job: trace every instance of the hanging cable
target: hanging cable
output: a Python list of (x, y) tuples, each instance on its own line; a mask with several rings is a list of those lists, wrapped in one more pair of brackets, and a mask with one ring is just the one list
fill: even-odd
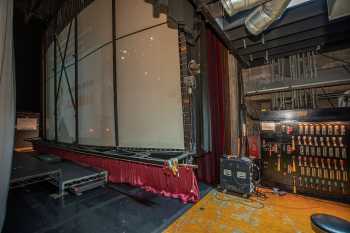
[(323, 86), (321, 89), (324, 94), (327, 98), (327, 100), (333, 109), (334, 108), (335, 108), (334, 104), (332, 103), (330, 99), (327, 95), (327, 94), (324, 89)]

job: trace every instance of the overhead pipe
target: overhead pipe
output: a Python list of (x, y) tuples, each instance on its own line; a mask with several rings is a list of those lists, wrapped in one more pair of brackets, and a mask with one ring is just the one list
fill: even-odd
[(275, 21), (279, 18), (280, 18), (291, 1), (292, 0), (271, 0), (273, 1), (269, 1), (258, 7), (246, 18), (245, 23), (247, 29), (250, 33), (254, 35), (258, 35), (265, 30)]
[(350, 80), (346, 79), (341, 79), (343, 80), (322, 81), (315, 82), (309, 83), (297, 84), (280, 87), (271, 88), (267, 89), (253, 91), (249, 91), (245, 93), (246, 97), (250, 96), (254, 96), (266, 94), (270, 94), (278, 92), (287, 92), (293, 90), (299, 90), (309, 88), (331, 87), (339, 86), (350, 85)]
[(241, 11), (247, 10), (262, 4), (271, 0), (221, 0), (221, 2), (225, 10), (229, 16), (232, 16)]

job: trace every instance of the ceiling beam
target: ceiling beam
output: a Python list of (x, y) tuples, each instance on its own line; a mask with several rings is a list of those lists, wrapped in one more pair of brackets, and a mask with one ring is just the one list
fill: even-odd
[(327, 36), (332, 36), (333, 34), (342, 33), (349, 30), (349, 22), (344, 21), (337, 24), (332, 24), (327, 26), (323, 26), (316, 28), (308, 29), (304, 31), (297, 31), (292, 34), (278, 38), (279, 39), (272, 40), (267, 43), (251, 46), (245, 49), (239, 49), (238, 54), (242, 56), (252, 54), (259, 52), (265, 52), (266, 50), (270, 51), (272, 49), (276, 47), (292, 44), (296, 42), (301, 41), (311, 40), (315, 38), (323, 37)]
[(269, 43), (271, 41), (284, 37), (296, 34), (297, 33), (306, 31), (311, 30), (315, 28), (323, 27), (328, 24), (328, 18), (327, 14), (322, 14), (306, 19), (307, 20), (298, 21), (294, 23), (287, 24), (286, 26), (273, 29), (258, 39), (249, 37), (233, 41), (232, 42), (232, 46), (238, 50), (244, 49), (248, 49), (250, 47), (254, 47), (265, 44)]
[[(302, 21), (309, 18), (323, 14), (327, 14), (327, 8), (326, 4), (324, 0), (317, 0), (313, 1), (307, 2), (306, 3), (287, 9), (282, 18), (271, 25), (263, 34), (267, 35), (271, 30), (282, 27), (295, 22)], [(225, 32), (227, 36), (230, 40), (237, 40), (249, 37), (255, 40), (261, 40), (261, 35), (257, 36), (252, 36), (246, 29), (244, 25), (232, 30), (229, 30)], [(227, 27), (229, 26), (224, 26)]]
[(191, 0), (191, 1), (195, 6), (197, 11), (201, 13), (207, 22), (218, 36), (223, 42), (225, 45), (230, 51), (232, 53), (238, 57), (236, 57), (243, 67), (247, 67), (248, 66), (248, 62), (241, 57), (237, 56), (238, 52), (237, 53), (236, 49), (231, 46), (231, 43), (229, 39), (225, 34), (218, 24), (214, 17), (212, 15), (209, 9), (207, 4), (210, 3), (216, 2), (217, 0), (215, 1), (201, 0)]
[[(330, 45), (335, 43), (338, 44), (349, 43), (350, 35), (350, 28), (349, 30), (329, 35), (317, 37), (310, 39), (293, 43), (290, 43), (286, 45), (273, 48), (269, 51), (269, 57), (278, 56), (285, 56), (297, 53), (303, 51), (307, 49), (315, 48), (319, 45), (322, 50), (323, 46)], [(265, 59), (266, 55), (266, 51), (262, 52), (258, 52), (250, 55), (244, 55), (245, 59), (253, 58), (252, 62), (250, 59), (250, 66), (262, 65), (266, 63)]]

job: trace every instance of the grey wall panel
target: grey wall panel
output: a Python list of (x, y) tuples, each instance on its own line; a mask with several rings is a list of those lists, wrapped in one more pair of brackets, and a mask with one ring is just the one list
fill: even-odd
[(178, 43), (178, 30), (167, 28), (167, 24), (147, 30), (119, 40), (117, 44), (118, 100), (118, 113), (119, 139), (121, 146), (145, 147), (168, 148), (184, 148), (184, 143), (182, 110), (181, 95), (179, 50)]
[[(59, 142), (72, 143), (75, 141), (75, 113), (74, 106), (71, 99), (71, 94), (70, 96), (68, 85), (64, 77), (62, 80), (61, 87), (58, 95), (57, 106), (57, 120), (58, 130), (57, 134)], [(75, 79), (74, 71), (75, 67), (71, 66), (66, 69), (68, 76), (68, 80), (70, 84), (72, 90), (72, 94), (74, 97), (74, 77)]]
[(92, 3), (78, 15), (78, 39), (79, 55), (79, 59), (94, 51), (107, 43), (112, 41), (112, 0), (96, 0)]
[(110, 44), (79, 62), (79, 128), (80, 144), (107, 146), (114, 146), (114, 129), (113, 90), (112, 67), (113, 63), (112, 54), (112, 45)]
[[(74, 99), (74, 85), (75, 75), (74, 71), (75, 67), (74, 62), (74, 22), (71, 27), (68, 24), (65, 28), (58, 36), (57, 59), (57, 89), (58, 93), (57, 104), (57, 134), (59, 142), (72, 143), (75, 141), (75, 112), (73, 103)], [(62, 64), (64, 56), (65, 56), (65, 69), (62, 70)], [(61, 84), (59, 89), (59, 80), (61, 76)], [(64, 54), (65, 50), (66, 45), (67, 47), (66, 56)], [(73, 97), (73, 101), (70, 93), (71, 92)]]
[[(60, 56), (59, 49), (61, 50), (62, 56), (64, 56), (64, 52), (69, 34), (69, 37), (67, 49), (65, 63), (66, 66), (74, 64), (74, 23), (73, 21), (71, 28), (70, 27), (70, 25), (70, 24), (66, 26), (62, 32), (57, 35), (58, 42), (57, 47), (57, 65), (58, 63), (57, 70), (60, 72), (62, 61)], [(70, 28), (70, 33), (69, 32), (69, 28)]]
[[(154, 18), (152, 5), (142, 0), (117, 0), (116, 9), (117, 23), (116, 27), (118, 37), (125, 36), (117, 41), (117, 81), (119, 142), (121, 146), (171, 148), (184, 148), (183, 120), (182, 113), (178, 35), (178, 30), (168, 28), (166, 24), (158, 25), (166, 22), (166, 16), (162, 14), (159, 18)], [(78, 14), (78, 36), (79, 78), (78, 90), (79, 102), (79, 143), (83, 144), (103, 146), (114, 146), (114, 123), (113, 72), (112, 23), (111, 0), (96, 0)], [(73, 142), (75, 133), (74, 111), (65, 78), (63, 75), (58, 102), (58, 140), (65, 142)], [(53, 67), (53, 48), (48, 54), (48, 78), (47, 93), (48, 97), (47, 116), (47, 131), (48, 139), (54, 139), (54, 124)], [(71, 30), (71, 39), (68, 45), (67, 56), (65, 64), (73, 96), (74, 96), (74, 25)], [(59, 43), (63, 53), (68, 32), (69, 24), (59, 35)], [(57, 67), (58, 79), (61, 72), (61, 62), (58, 52)]]
[(144, 0), (117, 0), (116, 9), (116, 14), (117, 20), (116, 24), (117, 32), (117, 37), (125, 36), (126, 35), (158, 24), (163, 23), (167, 21), (166, 15), (161, 13), (159, 18), (155, 18), (153, 15), (153, 8), (152, 4), (148, 3)]
[(78, 15), (78, 39), (79, 69), (79, 86), (78, 90), (79, 100), (79, 143), (84, 144), (103, 146), (114, 146), (114, 117), (113, 82), (113, 76), (112, 72), (113, 68), (112, 51), (112, 0), (96, 0), (85, 9)]

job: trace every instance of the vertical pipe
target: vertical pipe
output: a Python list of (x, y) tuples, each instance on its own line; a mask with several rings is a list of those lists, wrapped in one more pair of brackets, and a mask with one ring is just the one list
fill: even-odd
[(41, 122), (42, 120), (41, 129), (41, 137), (46, 140), (47, 139), (46, 130), (46, 120), (47, 108), (46, 110), (47, 104), (47, 58), (46, 54), (47, 52), (47, 38), (45, 35), (44, 37), (41, 50), (42, 50), (42, 54), (41, 58), (42, 62), (42, 107)]
[(307, 58), (306, 53), (302, 52), (300, 53), (301, 59), (301, 67), (302, 73), (301, 71), (302, 79), (302, 80), (306, 80), (307, 78), (306, 66), (306, 62)]
[(310, 76), (312, 80), (314, 77), (313, 67), (312, 62), (312, 53), (313, 52), (309, 51), (309, 64)]
[(242, 113), (242, 98), (244, 98), (242, 94), (242, 68), (240, 64), (238, 62), (237, 67), (237, 79), (238, 77), (237, 84), (238, 85), (237, 92), (239, 93), (237, 93), (239, 101), (238, 108), (238, 119), (239, 125), (238, 129), (239, 141), (239, 146), (238, 155), (241, 156), (242, 156), (242, 148), (243, 136), (242, 132), (243, 122), (241, 111)]
[(297, 80), (300, 80), (301, 78), (301, 74), (300, 63), (299, 54), (296, 54), (297, 69)]
[(278, 71), (277, 80), (280, 81), (281, 81), (281, 64), (279, 56), (277, 59), (277, 73)]
[(75, 143), (78, 144), (79, 144), (79, 100), (78, 102), (79, 96), (78, 89), (79, 81), (78, 77), (79, 73), (78, 71), (79, 66), (78, 47), (78, 18), (79, 17), (75, 16), (75, 30), (74, 34), (75, 52)]
[(245, 103), (245, 99), (244, 94), (245, 93), (243, 79), (242, 68), (243, 67), (239, 66), (238, 71), (238, 84), (239, 90), (238, 94), (240, 101), (239, 107), (240, 119), (239, 117), (240, 122), (241, 148), (241, 156), (248, 156), (248, 144), (247, 135), (248, 137), (247, 126), (246, 117), (247, 111)]
[(113, 83), (114, 103), (114, 120), (115, 140), (115, 147), (119, 146), (118, 126), (118, 104), (117, 85), (117, 67), (116, 51), (117, 47), (116, 40), (117, 37), (116, 32), (116, 0), (112, 0), (112, 33), (113, 59)]
[(285, 58), (283, 57), (281, 58), (282, 64), (282, 80), (285, 80), (285, 75), (286, 77), (285, 72)]
[(316, 79), (318, 75), (317, 72), (317, 65), (316, 54), (314, 50), (313, 52), (313, 59), (314, 73), (314, 78)]
[(295, 78), (295, 72), (294, 59), (293, 55), (290, 56), (291, 68), (291, 79), (294, 80)]
[(271, 82), (273, 83), (275, 79), (274, 77), (275, 73), (274, 66), (274, 57), (271, 61), (271, 74), (272, 72), (271, 76), (272, 80)]
[(54, 38), (54, 105), (55, 103), (54, 110), (54, 127), (55, 129), (54, 134), (55, 142), (59, 141), (58, 140), (58, 136), (57, 131), (58, 131), (57, 122), (57, 96), (58, 98), (57, 91), (57, 42)]
[(289, 79), (292, 80), (292, 67), (291, 60), (291, 56), (288, 57), (289, 71)]

